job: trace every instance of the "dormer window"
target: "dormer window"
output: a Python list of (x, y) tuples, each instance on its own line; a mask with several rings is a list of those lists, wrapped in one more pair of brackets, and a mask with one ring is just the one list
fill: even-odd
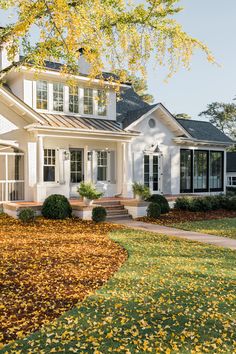
[(37, 81), (36, 86), (36, 108), (38, 109), (47, 110), (48, 108), (48, 86), (47, 81)]
[(69, 89), (69, 111), (72, 113), (78, 113), (79, 111), (79, 97), (78, 86), (70, 86)]
[(98, 90), (98, 115), (102, 116), (106, 116), (107, 114), (107, 99), (106, 92), (103, 90)]
[(84, 114), (88, 114), (93, 115), (93, 89), (88, 88), (84, 88)]
[(56, 111), (63, 112), (64, 110), (64, 85), (61, 83), (53, 83), (53, 110)]

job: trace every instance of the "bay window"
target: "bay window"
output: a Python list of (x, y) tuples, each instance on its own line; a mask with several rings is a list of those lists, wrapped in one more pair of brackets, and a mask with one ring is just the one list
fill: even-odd
[(55, 176), (56, 158), (56, 153), (55, 149), (44, 149), (44, 182), (55, 182)]
[(36, 84), (36, 108), (39, 109), (47, 110), (48, 108), (48, 86), (47, 81), (37, 81)]
[(88, 114), (92, 115), (94, 114), (93, 103), (93, 89), (88, 88), (84, 88), (84, 114)]
[(54, 111), (63, 112), (64, 110), (64, 85), (61, 83), (53, 83), (53, 109)]
[(78, 86), (70, 86), (69, 89), (69, 111), (73, 113), (78, 113), (79, 111), (79, 97)]

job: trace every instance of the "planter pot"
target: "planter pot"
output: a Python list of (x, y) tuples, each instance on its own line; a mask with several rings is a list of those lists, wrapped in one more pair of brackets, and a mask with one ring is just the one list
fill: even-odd
[(142, 196), (138, 195), (135, 195), (135, 199), (138, 201), (142, 201), (143, 200)]
[(93, 200), (89, 199), (85, 197), (83, 197), (83, 201), (87, 206), (91, 206), (93, 204)]

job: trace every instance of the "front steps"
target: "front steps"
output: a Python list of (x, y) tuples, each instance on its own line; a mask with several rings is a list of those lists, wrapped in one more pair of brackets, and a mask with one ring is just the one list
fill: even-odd
[(106, 220), (108, 221), (120, 219), (130, 219), (131, 217), (129, 214), (127, 209), (125, 209), (124, 205), (122, 205), (120, 201), (96, 201), (92, 204), (97, 205), (104, 207), (106, 209), (107, 215)]

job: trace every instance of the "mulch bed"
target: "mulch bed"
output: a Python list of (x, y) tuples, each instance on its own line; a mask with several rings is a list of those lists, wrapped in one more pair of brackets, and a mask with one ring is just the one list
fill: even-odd
[(226, 218), (236, 218), (236, 211), (230, 211), (226, 210), (222, 209), (224, 210), (216, 210), (205, 212), (193, 212), (178, 210), (171, 210), (170, 213), (161, 215), (158, 219), (154, 220), (147, 217), (138, 218), (137, 220), (143, 221), (146, 222), (150, 222), (158, 224), (171, 226), (171, 225), (179, 223), (186, 222), (205, 220), (219, 219)]
[(107, 233), (119, 227), (111, 224), (97, 224), (76, 219), (61, 221), (55, 221), (39, 218), (33, 225), (23, 226), (20, 221), (11, 218), (5, 215), (0, 215), (0, 245), (1, 249), (0, 268), (0, 287), (1, 291), (0, 304), (0, 326), (2, 330), (0, 336), (0, 345), (24, 336), (29, 333), (38, 329), (44, 324), (48, 323), (73, 307), (86, 296), (107, 281), (119, 268), (127, 258), (126, 251), (107, 237)]

